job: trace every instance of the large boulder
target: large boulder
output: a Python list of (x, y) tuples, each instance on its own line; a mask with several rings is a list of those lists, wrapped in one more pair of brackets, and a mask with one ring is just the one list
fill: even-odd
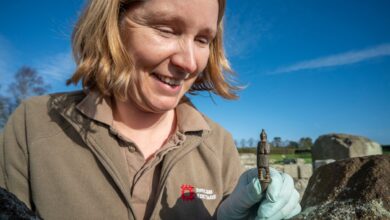
[(372, 156), (353, 158), (337, 161), (320, 167), (315, 171), (310, 179), (301, 202), (302, 212), (295, 219), (390, 219), (390, 192), (389, 188), (390, 178), (390, 155), (379, 155)]
[(331, 159), (335, 160), (339, 160), (349, 158), (366, 156), (373, 155), (378, 155), (382, 154), (382, 149), (379, 144), (364, 137), (346, 134), (338, 134), (334, 133), (320, 136), (315, 142), (312, 148), (312, 160), (314, 165), (316, 161), (326, 161)]

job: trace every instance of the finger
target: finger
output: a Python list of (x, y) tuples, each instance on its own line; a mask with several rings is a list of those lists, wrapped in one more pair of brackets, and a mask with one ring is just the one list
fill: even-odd
[[(281, 181), (281, 183), (276, 183), (280, 185), (275, 186), (275, 190), (280, 188), (280, 192), (275, 192), (273, 196), (270, 192), (270, 198), (271, 196), (275, 197), (272, 200), (267, 198), (269, 197), (267, 195), (266, 198), (261, 204), (258, 210), (258, 214), (257, 215), (262, 218), (268, 218), (274, 215), (282, 209), (288, 203), (291, 198), (294, 191), (296, 191), (294, 188), (294, 184), (293, 180), (289, 175), (282, 173), (280, 176), (281, 180), (277, 180), (277, 181)], [(299, 193), (298, 195), (298, 200), (299, 198)], [(271, 187), (269, 190), (272, 189)], [(274, 179), (271, 180), (274, 181)], [(274, 195), (276, 194), (277, 196)]]
[(269, 218), (270, 219), (284, 219), (289, 218), (299, 213), (301, 208), (299, 204), (299, 193), (295, 190), (294, 190), (289, 200), (288, 201), (282, 208)]
[(243, 173), (239, 180), (239, 181), (237, 185), (241, 187), (237, 187), (231, 195), (238, 195), (233, 198), (230, 198), (235, 201), (234, 203), (239, 205), (235, 205), (234, 208), (237, 211), (245, 211), (261, 200), (263, 196), (260, 183), (257, 177), (257, 174), (256, 169), (252, 169)]
[(249, 203), (247, 203), (248, 207), (249, 207), (256, 203), (260, 201), (262, 197), (262, 192), (261, 185), (257, 177), (257, 169), (251, 169), (247, 171), (241, 176), (238, 185), (245, 187), (239, 187), (241, 190), (241, 192), (237, 194), (242, 196), (239, 197), (246, 195), (247, 198), (250, 198)]
[[(288, 182), (293, 181), (291, 178), (291, 177), (284, 173), (282, 173), (274, 169), (270, 169), (271, 178), (271, 182), (267, 188), (266, 195), (266, 199), (272, 202), (278, 201), (277, 200), (278, 198), (280, 193), (282, 192), (283, 188), (288, 187), (294, 187), (290, 185), (285, 183), (286, 176), (287, 176), (292, 180), (288, 180)], [(285, 190), (287, 190), (287, 189), (283, 189)], [(290, 189), (292, 188), (287, 188)]]
[(253, 178), (257, 177), (257, 169), (255, 168), (251, 169), (250, 169), (244, 172), (240, 177), (237, 185), (245, 185), (249, 184), (252, 180)]
[(256, 178), (252, 178), (251, 182), (249, 184), (248, 183), (244, 189), (243, 187), (244, 191), (241, 195), (247, 195), (245, 196), (249, 199), (245, 199), (246, 203), (245, 202), (242, 204), (245, 204), (245, 208), (249, 208), (253, 206), (253, 205), (257, 203), (261, 200), (263, 196), (260, 183), (257, 177)]
[(235, 188), (233, 192), (229, 195), (227, 199), (223, 201), (219, 208), (217, 213), (218, 219), (246, 219), (252, 207), (256, 210), (264, 194), (262, 191), (260, 183), (258, 178), (256, 169), (252, 169), (245, 172), (241, 175)]

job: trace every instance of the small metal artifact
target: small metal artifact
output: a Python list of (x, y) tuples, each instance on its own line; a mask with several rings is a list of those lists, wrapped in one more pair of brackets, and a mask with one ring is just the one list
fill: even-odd
[(267, 142), (267, 135), (264, 130), (263, 128), (262, 131), (260, 135), (260, 142), (258, 142), (257, 149), (257, 162), (258, 176), (262, 189), (263, 193), (265, 191), (268, 185), (271, 181), (269, 166), (269, 160), (270, 146)]

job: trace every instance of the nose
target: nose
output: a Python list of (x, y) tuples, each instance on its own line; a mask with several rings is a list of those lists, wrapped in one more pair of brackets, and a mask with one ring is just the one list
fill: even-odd
[(182, 71), (183, 71), (190, 74), (196, 72), (197, 68), (197, 65), (195, 51), (195, 45), (193, 41), (189, 40), (181, 40), (178, 44), (177, 51), (172, 55), (171, 60), (172, 64), (178, 68)]

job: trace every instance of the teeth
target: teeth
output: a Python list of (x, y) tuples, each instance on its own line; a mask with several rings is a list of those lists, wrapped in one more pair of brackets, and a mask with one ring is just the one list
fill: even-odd
[(182, 80), (178, 80), (168, 77), (156, 74), (154, 74), (159, 80), (171, 86), (178, 86), (182, 84)]

